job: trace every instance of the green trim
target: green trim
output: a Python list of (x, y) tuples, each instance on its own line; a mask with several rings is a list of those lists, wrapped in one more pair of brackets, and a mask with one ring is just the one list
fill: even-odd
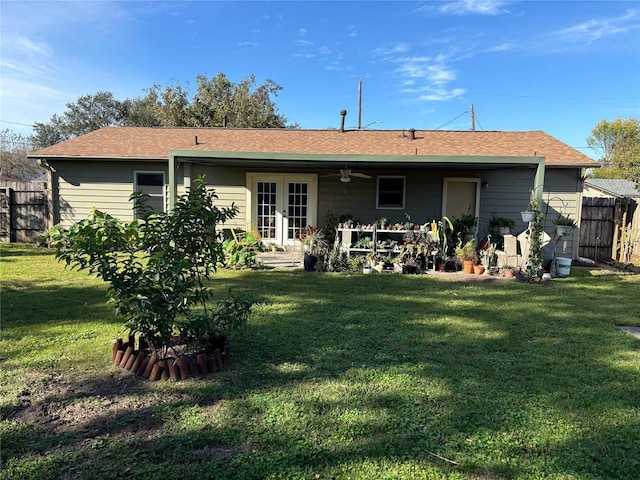
[(420, 164), (443, 163), (482, 164), (525, 164), (538, 165), (545, 162), (545, 157), (535, 156), (526, 157), (518, 156), (464, 156), (442, 155), (390, 155), (334, 154), (320, 154), (273, 152), (257, 152), (190, 150), (170, 150), (170, 157), (195, 158), (255, 160), (264, 160), (310, 162), (346, 163), (359, 162), (382, 163), (405, 163)]
[(544, 161), (543, 163), (538, 164), (534, 180), (534, 190), (536, 194), (539, 205), (542, 205), (542, 197), (544, 188), (545, 166)]
[(173, 210), (175, 206), (177, 199), (176, 169), (176, 163), (175, 156), (171, 152), (168, 160), (169, 180), (169, 210)]

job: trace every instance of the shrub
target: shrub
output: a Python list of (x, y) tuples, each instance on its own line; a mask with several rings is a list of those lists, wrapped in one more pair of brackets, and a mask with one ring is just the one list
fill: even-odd
[(177, 203), (171, 213), (153, 213), (145, 208), (145, 196), (137, 194), (131, 195), (138, 212), (143, 212), (144, 217), (126, 224), (95, 209), (88, 218), (73, 225), (66, 231), (57, 225), (50, 232), (51, 243), (56, 249), (56, 258), (73, 268), (86, 269), (110, 284), (108, 295), (117, 315), (123, 319), (131, 334), (142, 334), (157, 355), (163, 358), (167, 355), (172, 335), (176, 332), (178, 318), (194, 318), (194, 311), (206, 311), (212, 294), (205, 282), (224, 259), (222, 245), (215, 227), (238, 214), (235, 206), (220, 209), (214, 205), (215, 192), (207, 189), (202, 176)]

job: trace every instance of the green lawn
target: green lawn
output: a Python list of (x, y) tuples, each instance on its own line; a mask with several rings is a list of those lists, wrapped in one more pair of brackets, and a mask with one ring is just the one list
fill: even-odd
[(81, 272), (68, 271), (55, 261), (51, 251), (24, 246), (2, 245), (0, 267), (2, 320), (0, 398), (2, 436), (0, 478), (261, 479), (634, 479), (640, 470), (640, 340), (616, 328), (616, 324), (640, 326), (640, 275), (608, 274), (584, 267), (572, 267), (571, 276), (542, 284), (509, 282), (467, 283), (437, 280), (437, 276), (353, 275), (274, 271), (221, 271), (213, 280), (218, 291), (249, 292), (260, 301), (246, 331), (233, 339), (230, 368), (206, 379), (180, 382), (146, 382), (110, 364), (112, 341), (125, 333), (105, 301), (106, 284)]

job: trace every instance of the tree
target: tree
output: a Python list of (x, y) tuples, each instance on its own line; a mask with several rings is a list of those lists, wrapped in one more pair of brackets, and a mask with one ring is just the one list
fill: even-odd
[(38, 165), (36, 160), (28, 159), (27, 154), (32, 150), (33, 146), (29, 138), (8, 129), (0, 131), (0, 169), (3, 176), (16, 179), (22, 181), (29, 181), (41, 175), (45, 171)]
[(287, 128), (287, 121), (285, 117), (277, 113), (277, 107), (273, 99), (282, 88), (270, 79), (266, 80), (264, 84), (256, 87), (256, 80), (253, 74), (237, 83), (231, 82), (222, 72), (210, 79), (203, 75), (196, 75), (196, 91), (190, 101), (188, 84), (184, 87), (177, 83), (163, 88), (157, 84), (147, 90), (147, 95), (144, 100), (148, 104), (154, 104), (157, 109), (156, 117), (160, 120), (160, 124), (166, 126), (215, 127), (256, 128)]
[(60, 116), (54, 114), (48, 123), (35, 122), (33, 142), (37, 148), (41, 148), (82, 135), (106, 126), (124, 125), (132, 110), (133, 101), (128, 99), (123, 101), (117, 100), (111, 92), (101, 91), (94, 94), (83, 95), (75, 102), (66, 104), (67, 110)]
[(588, 145), (601, 153), (600, 160), (603, 167), (594, 171), (594, 176), (601, 178), (621, 178), (639, 182), (640, 178), (640, 121), (636, 118), (623, 119), (619, 118), (613, 121), (602, 120), (593, 128), (592, 133), (586, 140)]
[(246, 298), (231, 295), (212, 305), (215, 290), (210, 287), (211, 276), (224, 260), (224, 251), (216, 229), (236, 215), (238, 210), (236, 206), (219, 208), (215, 204), (217, 197), (214, 191), (206, 186), (201, 176), (169, 213), (154, 213), (144, 207), (145, 196), (135, 192), (132, 197), (138, 210), (143, 212), (142, 218), (126, 223), (94, 208), (89, 217), (65, 229), (59, 224), (49, 231), (49, 240), (56, 249), (56, 258), (72, 268), (87, 270), (110, 284), (107, 293), (118, 315), (133, 334), (141, 334), (150, 345), (155, 355), (163, 359), (170, 354), (172, 336), (180, 331), (189, 345), (197, 351), (215, 345), (220, 336), (226, 336), (246, 324), (253, 302)]
[(108, 126), (224, 127), (249, 128), (298, 128), (297, 124), (287, 125), (287, 119), (278, 113), (273, 97), (283, 88), (268, 78), (263, 85), (256, 86), (255, 76), (251, 75), (237, 83), (231, 82), (222, 72), (210, 79), (203, 75), (196, 75), (196, 93), (191, 97), (188, 83), (183, 86), (177, 82), (163, 87), (157, 83), (145, 90), (146, 94), (141, 98), (117, 100), (110, 91), (81, 96), (76, 102), (67, 104), (67, 110), (61, 115), (54, 114), (47, 123), (35, 123), (34, 145), (39, 149)]

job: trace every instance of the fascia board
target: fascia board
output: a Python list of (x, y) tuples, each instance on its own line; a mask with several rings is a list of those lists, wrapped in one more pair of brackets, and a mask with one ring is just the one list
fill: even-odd
[(497, 165), (504, 164), (516, 164), (536, 166), (545, 162), (545, 157), (539, 156), (460, 156), (438, 155), (372, 155), (350, 154), (319, 154), (276, 152), (249, 152), (188, 150), (171, 150), (169, 156), (187, 161), (191, 158), (196, 159), (217, 159), (268, 160), (299, 162), (321, 162), (346, 163), (363, 162), (385, 164), (396, 164), (400, 163), (411, 164), (479, 164), (493, 164)]

